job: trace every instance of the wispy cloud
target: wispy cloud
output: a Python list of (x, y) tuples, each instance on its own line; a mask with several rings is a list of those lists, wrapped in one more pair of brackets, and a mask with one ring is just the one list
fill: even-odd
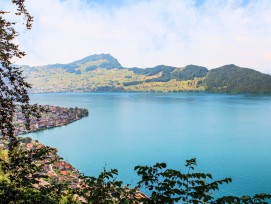
[(32, 30), (22, 34), (19, 41), (21, 46), (29, 55), (19, 63), (37, 65), (60, 62), (65, 63), (96, 53), (110, 53), (118, 59), (123, 66), (150, 67), (159, 64), (164, 64), (176, 66), (183, 66), (189, 64), (203, 65), (212, 68), (231, 63), (260, 70), (266, 72), (271, 72), (271, 0), (244, 1), (238, 0), (207, 0), (200, 4), (192, 0), (171, 0), (121, 1), (117, 5), (99, 4), (94, 1), (78, 0), (37, 0), (28, 2), (27, 6), (36, 19)]

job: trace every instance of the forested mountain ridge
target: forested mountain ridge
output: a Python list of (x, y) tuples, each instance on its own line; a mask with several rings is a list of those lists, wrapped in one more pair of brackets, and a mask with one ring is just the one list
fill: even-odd
[(198, 91), (236, 93), (271, 93), (271, 75), (261, 73), (252, 69), (242, 68), (232, 64), (209, 70), (205, 67), (194, 65), (190, 65), (183, 67), (176, 67), (161, 65), (151, 68), (125, 68), (113, 57), (109, 53), (89, 56), (77, 61), (66, 64), (55, 64), (33, 67), (27, 66), (23, 66), (28, 82), (33, 85), (32, 92), (95, 92), (118, 91), (129, 91), (133, 92), (148, 91), (171, 92), (188, 91)]
[(212, 92), (218, 92), (249, 93), (270, 93), (271, 87), (271, 76), (254, 70), (253, 69), (243, 68), (230, 64), (232, 65), (226, 65), (219, 68), (213, 69), (209, 71), (205, 79), (207, 89), (205, 90)]

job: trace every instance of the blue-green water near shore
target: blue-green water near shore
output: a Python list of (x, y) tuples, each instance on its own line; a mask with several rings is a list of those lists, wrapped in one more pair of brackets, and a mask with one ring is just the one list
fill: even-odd
[(135, 184), (137, 177), (132, 168), (137, 165), (149, 165), (159, 162), (167, 162), (170, 168), (184, 169), (185, 160), (196, 157), (198, 162), (198, 170), (213, 173), (215, 179), (229, 177), (233, 178), (233, 183), (224, 185), (218, 195), (235, 195), (252, 194), (262, 192), (271, 193), (271, 96), (261, 95), (237, 95), (194, 93), (67, 93), (65, 94), (37, 94), (31, 95), (31, 101), (37, 103), (63, 106), (89, 108), (89, 116), (66, 126), (29, 134), (33, 138), (47, 145), (58, 148), (59, 154), (82, 172), (89, 175), (97, 175), (106, 164), (107, 168), (117, 168), (119, 172), (119, 178), (127, 183)]

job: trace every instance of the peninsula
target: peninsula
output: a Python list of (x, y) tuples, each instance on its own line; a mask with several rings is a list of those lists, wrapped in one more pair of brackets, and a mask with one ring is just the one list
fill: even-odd
[(40, 119), (34, 118), (32, 116), (30, 123), (30, 128), (28, 131), (25, 125), (25, 119), (21, 111), (20, 107), (17, 107), (14, 119), (15, 131), (16, 134), (19, 135), (31, 132), (34, 132), (47, 129), (65, 125), (69, 124), (82, 118), (88, 116), (88, 110), (83, 108), (66, 108), (57, 106), (53, 106), (45, 105), (46, 106), (42, 106), (44, 110), (41, 114), (41, 118)]

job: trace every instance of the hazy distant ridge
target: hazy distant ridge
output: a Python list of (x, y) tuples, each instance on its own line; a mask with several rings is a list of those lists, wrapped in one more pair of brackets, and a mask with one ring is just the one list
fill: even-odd
[(271, 75), (261, 73), (252, 69), (242, 68), (235, 65), (225, 65), (221, 67), (209, 70), (204, 66), (190, 65), (183, 67), (176, 67), (161, 65), (151, 68), (125, 68), (119, 63), (117, 59), (108, 54), (95, 54), (67, 64), (54, 64), (36, 67), (24, 66), (28, 80), (33, 86), (33, 92), (86, 92), (109, 91), (161, 91), (165, 92), (174, 91), (201, 91), (216, 92), (239, 93), (271, 93)]

